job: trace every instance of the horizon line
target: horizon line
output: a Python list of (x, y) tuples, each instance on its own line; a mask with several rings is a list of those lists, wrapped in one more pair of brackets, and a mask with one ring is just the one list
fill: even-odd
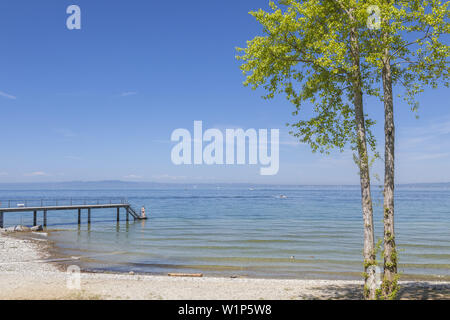
[[(67, 181), (48, 181), (38, 182), (34, 181), (20, 182), (0, 182), (0, 185), (11, 185), (28, 184), (32, 185), (45, 184), (59, 184), (80, 183), (84, 184), (95, 183), (114, 183), (137, 184), (159, 184), (182, 185), (206, 185), (223, 184), (232, 185), (230, 184), (239, 185), (263, 185), (296, 186), (359, 186), (359, 184), (337, 183), (322, 184), (306, 183), (268, 183), (254, 182), (256, 183), (248, 182), (180, 182), (172, 181), (168, 182), (148, 181), (138, 181), (116, 180), (69, 180)], [(396, 183), (396, 185), (408, 185), (431, 184), (450, 184), (450, 180), (445, 182), (422, 182), (400, 183)], [(374, 183), (373, 186), (378, 186), (383, 185), (382, 183)]]

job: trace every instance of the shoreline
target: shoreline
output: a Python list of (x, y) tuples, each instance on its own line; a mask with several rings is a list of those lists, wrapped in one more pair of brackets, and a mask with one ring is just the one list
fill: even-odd
[[(158, 275), (90, 272), (82, 271), (80, 275), (80, 288), (71, 289), (66, 284), (76, 278), (70, 278), (63, 265), (57, 261), (68, 260), (66, 256), (59, 258), (51, 255), (51, 243), (44, 238), (39, 240), (29, 236), (0, 234), (0, 296), (0, 300), (21, 299), (29, 300), (50, 299), (108, 299), (193, 300), (197, 299), (210, 300), (305, 300), (323, 299), (361, 299), (363, 280), (317, 280), (295, 279), (208, 277), (195, 278)], [(450, 282), (440, 281), (400, 281), (401, 289), (398, 299), (450, 299)]]

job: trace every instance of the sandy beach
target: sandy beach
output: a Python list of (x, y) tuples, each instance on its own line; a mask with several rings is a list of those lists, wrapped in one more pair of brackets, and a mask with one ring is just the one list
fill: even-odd
[[(184, 277), (178, 278), (162, 276), (131, 274), (80, 273), (80, 288), (73, 285), (73, 274), (69, 274), (50, 257), (47, 251), (48, 245), (44, 237), (40, 240), (19, 238), (15, 236), (0, 235), (0, 299), (134, 299), (175, 300), (179, 299), (238, 300), (249, 299), (266, 300), (343, 299), (361, 299), (361, 294), (362, 281), (318, 280), (292, 280), (270, 279), (234, 278), (214, 278), (210, 277), (194, 278)], [(450, 299), (450, 282), (401, 282), (402, 288), (399, 299)]]

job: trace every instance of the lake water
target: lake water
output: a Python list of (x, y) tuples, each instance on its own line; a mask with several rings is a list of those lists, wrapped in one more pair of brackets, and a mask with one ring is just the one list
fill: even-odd
[[(159, 274), (170, 272), (201, 272), (208, 276), (234, 276), (290, 278), (345, 279), (360, 279), (362, 270), (362, 223), (359, 188), (355, 186), (226, 186), (204, 186), (200, 185), (141, 189), (37, 190), (0, 190), (0, 199), (112, 198), (125, 197), (138, 211), (142, 205), (146, 207), (149, 220), (126, 223), (124, 210), (118, 225), (115, 209), (92, 210), (92, 225), (87, 225), (87, 213), (83, 211), (82, 226), (77, 226), (77, 211), (52, 211), (48, 213), (48, 229), (54, 231), (49, 234), (59, 251), (66, 255), (84, 257), (77, 263), (87, 270), (131, 271)], [(396, 191), (396, 229), (402, 279), (425, 279), (450, 280), (450, 187), (413, 187), (399, 186)], [(382, 238), (382, 197), (380, 188), (373, 187), (376, 238)], [(32, 213), (5, 213), (5, 225), (32, 224)], [(37, 222), (42, 224), (42, 212)]]

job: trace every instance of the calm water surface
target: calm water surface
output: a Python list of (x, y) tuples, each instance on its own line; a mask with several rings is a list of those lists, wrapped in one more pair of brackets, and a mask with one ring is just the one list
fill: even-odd
[[(202, 272), (206, 275), (294, 278), (359, 279), (362, 271), (362, 224), (359, 187), (337, 186), (333, 187), (305, 186), (293, 187), (189, 186), (160, 189), (118, 190), (26, 190), (14, 191), (0, 190), (0, 199), (81, 198), (103, 198), (126, 197), (137, 210), (144, 204), (150, 217), (148, 221), (124, 222), (124, 211), (120, 223), (116, 224), (115, 209), (92, 210), (92, 223), (89, 228), (85, 211), (83, 215), (83, 223), (79, 228), (75, 211), (48, 212), (48, 230), (54, 230), (49, 237), (63, 254), (83, 257), (79, 262), (83, 268), (91, 270), (130, 271), (152, 273), (183, 272)], [(397, 187), (396, 212), (397, 241), (400, 251), (400, 269), (404, 279), (433, 279), (450, 280), (450, 189), (446, 187)], [(382, 238), (382, 202), (381, 191), (374, 187), (375, 231), (377, 238)], [(32, 213), (5, 214), (5, 224), (32, 224)]]

